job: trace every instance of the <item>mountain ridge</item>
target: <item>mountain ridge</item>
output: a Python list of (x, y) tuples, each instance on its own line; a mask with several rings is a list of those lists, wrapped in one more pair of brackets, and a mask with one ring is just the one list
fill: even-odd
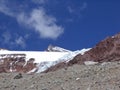
[(57, 64), (61, 62), (67, 62), (74, 58), (76, 55), (81, 53), (82, 54), (90, 49), (76, 50), (78, 51), (72, 51), (65, 49), (62, 48), (57, 46), (48, 46), (47, 50), (50, 50), (48, 51), (20, 51), (5, 51), (1, 50), (0, 53), (0, 72), (15, 72), (32, 73), (39, 73), (44, 71), (50, 67)]

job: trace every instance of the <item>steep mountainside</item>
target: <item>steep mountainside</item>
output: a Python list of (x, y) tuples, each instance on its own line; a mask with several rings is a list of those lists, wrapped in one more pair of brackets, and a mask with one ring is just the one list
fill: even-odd
[(83, 55), (80, 55), (80, 54), (75, 57), (74, 59), (69, 62), (69, 64), (80, 63), (82, 64), (83, 63), (86, 61), (90, 61), (101, 62), (118, 61), (120, 60), (120, 33), (116, 34), (115, 36), (109, 37), (108, 37), (100, 42), (94, 47)]

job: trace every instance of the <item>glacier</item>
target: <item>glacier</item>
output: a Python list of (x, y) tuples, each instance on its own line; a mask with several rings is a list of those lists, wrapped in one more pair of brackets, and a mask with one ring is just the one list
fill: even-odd
[[(2, 60), (2, 58), (5, 58), (9, 56), (10, 55), (12, 56), (10, 57), (15, 57), (11, 55), (13, 55), (17, 54), (17, 57), (21, 57), (21, 55), (25, 55), (25, 57), (26, 63), (30, 58), (34, 58), (35, 62), (34, 60), (34, 63), (37, 63), (37, 67), (27, 73), (31, 73), (36, 71), (36, 73), (39, 73), (44, 71), (50, 67), (57, 64), (61, 62), (67, 62), (71, 60), (78, 54), (79, 54), (83, 55), (85, 52), (90, 50), (90, 48), (86, 49), (79, 50), (75, 51), (72, 51), (64, 49), (57, 47), (53, 47), (52, 50), (57, 50), (55, 51), (12, 51), (4, 50), (0, 50), (0, 60)], [(10, 67), (10, 71), (12, 72), (12, 70)], [(12, 66), (12, 63), (11, 64)]]

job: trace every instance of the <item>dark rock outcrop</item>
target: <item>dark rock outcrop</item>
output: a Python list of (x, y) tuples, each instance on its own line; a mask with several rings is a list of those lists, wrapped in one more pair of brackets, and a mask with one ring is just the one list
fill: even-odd
[(22, 74), (20, 73), (13, 78), (15, 79), (19, 79), (23, 78)]

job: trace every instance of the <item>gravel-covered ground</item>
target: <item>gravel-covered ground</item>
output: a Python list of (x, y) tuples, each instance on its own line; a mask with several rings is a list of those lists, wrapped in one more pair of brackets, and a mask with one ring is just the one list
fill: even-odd
[(22, 74), (22, 77), (16, 79), (15, 76), (19, 74), (17, 73), (1, 73), (0, 76), (0, 90), (120, 90), (120, 62), (113, 62), (111, 63), (105, 63), (97, 65), (88, 66), (82, 65), (76, 65), (63, 69), (58, 70), (58, 71), (46, 73), (38, 74), (34, 74), (30, 75), (26, 74)]

